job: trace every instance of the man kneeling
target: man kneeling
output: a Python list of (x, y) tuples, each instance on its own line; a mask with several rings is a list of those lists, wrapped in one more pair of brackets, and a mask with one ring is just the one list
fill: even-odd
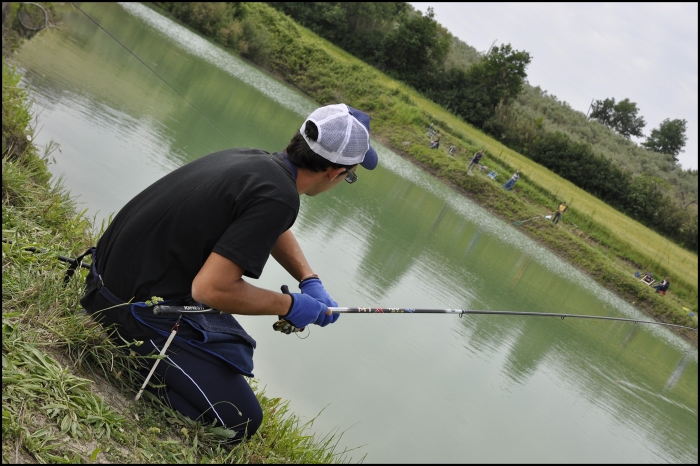
[[(262, 422), (263, 412), (245, 377), (252, 377), (254, 341), (231, 314), (281, 316), (298, 328), (313, 324), (325, 327), (339, 318), (327, 308), (337, 306), (306, 259), (290, 228), (297, 218), (301, 195), (315, 196), (337, 186), (344, 180), (354, 184), (358, 164), (371, 171), (377, 164), (377, 154), (369, 143), (369, 116), (343, 104), (320, 107), (309, 116), (283, 152), (271, 153), (254, 149), (230, 149), (210, 154), (179, 168), (149, 186), (121, 209), (93, 250), (93, 266), (86, 280), (87, 289), (80, 303), (97, 320), (117, 331), (111, 335), (118, 342), (140, 340), (145, 344), (130, 347), (143, 357), (160, 353), (173, 329), (177, 334), (154, 372), (162, 388), (151, 390), (183, 414), (195, 420), (222, 425), (237, 432), (235, 442), (254, 434)], [(270, 254), (299, 282), (300, 293), (285, 294), (258, 288), (242, 278), (258, 279)], [(219, 310), (221, 314), (154, 315), (152, 307), (159, 302), (172, 305), (201, 304)]]

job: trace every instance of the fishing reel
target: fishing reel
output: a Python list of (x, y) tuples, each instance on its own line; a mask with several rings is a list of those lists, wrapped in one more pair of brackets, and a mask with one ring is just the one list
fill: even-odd
[(272, 325), (274, 331), (283, 332), (281, 333), (288, 334), (302, 332), (306, 329), (304, 328), (306, 327), (298, 328), (288, 321), (284, 319), (281, 319)]

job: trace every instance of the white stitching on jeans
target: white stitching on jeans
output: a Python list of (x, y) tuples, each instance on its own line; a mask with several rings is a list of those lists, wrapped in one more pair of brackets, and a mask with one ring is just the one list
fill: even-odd
[[(188, 377), (197, 388), (201, 392), (205, 399), (210, 405), (213, 411), (221, 423), (224, 428), (225, 424), (212, 404), (204, 392), (194, 380), (191, 376), (190, 376), (168, 356), (165, 356), (173, 366), (182, 371), (184, 375)], [(160, 351), (156, 344), (151, 340), (149, 340), (156, 350)]]

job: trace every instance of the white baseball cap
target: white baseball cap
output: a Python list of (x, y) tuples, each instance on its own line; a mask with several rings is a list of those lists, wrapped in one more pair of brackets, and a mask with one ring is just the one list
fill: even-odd
[[(331, 162), (343, 165), (352, 165), (359, 164), (371, 171), (377, 166), (378, 158), (376, 151), (371, 147), (369, 135), (370, 127), (370, 119), (367, 114), (344, 104), (335, 104), (318, 108), (305, 120), (300, 129), (301, 135), (313, 151)], [(318, 127), (318, 139), (314, 141), (309, 139), (305, 133), (306, 124), (309, 120)]]

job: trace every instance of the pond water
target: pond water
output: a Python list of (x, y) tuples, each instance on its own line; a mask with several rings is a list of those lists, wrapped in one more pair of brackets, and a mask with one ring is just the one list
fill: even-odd
[[(307, 339), (272, 332), (273, 318), (243, 317), (239, 319), (257, 342), (255, 375), (268, 395), (290, 400), (290, 409), (305, 421), (316, 418), (311, 429), (316, 433), (342, 432), (340, 448), (355, 448), (350, 456), (370, 462), (645, 462), (696, 463), (698, 442), (697, 401), (698, 377), (697, 351), (664, 327), (607, 321), (510, 316), (400, 315), (345, 315), (333, 326), (312, 329)], [(58, 142), (50, 169), (99, 223), (118, 211), (134, 195), (171, 170), (208, 153), (230, 147), (256, 147), (271, 151), (281, 150), (317, 104), (238, 57), (141, 4), (87, 3), (80, 4), (113, 38), (74, 7), (64, 7), (61, 28), (46, 31), (25, 44), (14, 60), (23, 70), (35, 104), (38, 143)], [(518, 231), (375, 142), (381, 161), (376, 171), (358, 170), (359, 180), (314, 198), (302, 197), (301, 213), (293, 229), (312, 265), (340, 306), (483, 309), (583, 314), (649, 319), (638, 311)], [(274, 290), (293, 281), (273, 259), (255, 285)]]

